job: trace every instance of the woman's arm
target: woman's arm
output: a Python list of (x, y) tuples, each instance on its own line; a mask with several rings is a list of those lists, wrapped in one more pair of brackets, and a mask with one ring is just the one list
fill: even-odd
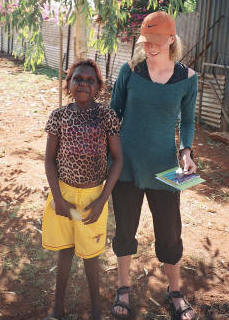
[(91, 209), (91, 210), (90, 214), (86, 218), (82, 220), (85, 224), (89, 224), (97, 221), (102, 211), (104, 206), (110, 195), (112, 191), (114, 186), (118, 179), (121, 172), (123, 160), (121, 146), (121, 141), (119, 136), (109, 136), (108, 139), (109, 149), (112, 159), (112, 164), (109, 170), (105, 185), (103, 190), (99, 198), (98, 198), (85, 208), (85, 210)]
[[(197, 90), (197, 80), (196, 80), (187, 93), (182, 102), (181, 110), (181, 114), (180, 137), (180, 153), (181, 159), (183, 163), (184, 171), (189, 174), (196, 172), (197, 168), (191, 156), (191, 150), (194, 133), (195, 114), (195, 110)], [(188, 70), (188, 77), (190, 78), (195, 75), (195, 71), (190, 68)]]
[(117, 114), (120, 121), (122, 120), (126, 105), (127, 93), (127, 86), (129, 78), (132, 72), (128, 63), (125, 63), (121, 68), (118, 76), (113, 87), (111, 101), (110, 106)]
[(58, 145), (58, 137), (55, 135), (49, 133), (47, 139), (45, 158), (45, 170), (48, 182), (51, 190), (55, 204), (55, 208), (56, 214), (63, 216), (65, 216), (71, 219), (71, 217), (69, 209), (74, 207), (73, 205), (64, 200), (61, 194), (57, 172), (56, 161), (56, 156)]

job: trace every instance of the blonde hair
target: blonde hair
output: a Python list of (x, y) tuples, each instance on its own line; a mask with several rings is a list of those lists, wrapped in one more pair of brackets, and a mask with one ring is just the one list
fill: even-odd
[[(131, 70), (133, 71), (135, 67), (136, 66), (141, 62), (146, 59), (146, 57), (144, 47), (144, 43), (139, 43), (135, 48), (134, 54), (130, 62), (129, 63)], [(177, 35), (175, 35), (175, 37), (174, 41), (170, 46), (169, 55), (171, 60), (175, 61), (179, 61), (181, 59), (182, 53), (182, 45), (180, 37)]]

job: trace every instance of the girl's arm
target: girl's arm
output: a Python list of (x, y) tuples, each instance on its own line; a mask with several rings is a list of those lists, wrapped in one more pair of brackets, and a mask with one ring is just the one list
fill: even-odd
[(103, 209), (103, 208), (111, 193), (115, 184), (117, 181), (121, 172), (123, 160), (122, 155), (121, 145), (121, 141), (119, 136), (109, 136), (108, 139), (109, 149), (112, 159), (112, 164), (109, 170), (105, 185), (103, 190), (99, 198), (98, 198), (85, 208), (85, 211), (91, 209), (90, 213), (86, 218), (82, 220), (85, 224), (88, 224), (93, 223), (97, 221)]
[(67, 200), (64, 200), (61, 194), (57, 172), (56, 161), (56, 156), (58, 144), (58, 137), (55, 135), (49, 133), (47, 139), (46, 149), (45, 160), (45, 170), (47, 178), (53, 197), (55, 204), (55, 208), (56, 214), (63, 216), (65, 216), (71, 219), (71, 217), (69, 209), (74, 206), (66, 201)]

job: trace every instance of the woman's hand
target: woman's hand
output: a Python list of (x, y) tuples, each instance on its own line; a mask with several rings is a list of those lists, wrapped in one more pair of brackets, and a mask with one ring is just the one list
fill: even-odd
[(72, 208), (76, 209), (74, 205), (65, 200), (66, 199), (60, 198), (62, 199), (59, 199), (54, 202), (55, 204), (55, 211), (57, 215), (63, 216), (69, 218), (71, 220), (72, 220), (71, 213), (70, 214), (70, 209)]
[(183, 150), (181, 154), (181, 159), (183, 163), (184, 172), (185, 174), (189, 174), (196, 173), (197, 169), (197, 167), (192, 159), (190, 155), (191, 151), (191, 150), (187, 148)]
[(90, 212), (88, 216), (86, 218), (82, 219), (82, 222), (85, 224), (89, 224), (93, 223), (97, 221), (101, 214), (106, 201), (104, 201), (104, 199), (100, 197), (91, 202), (86, 208), (85, 206), (84, 211), (90, 210)]

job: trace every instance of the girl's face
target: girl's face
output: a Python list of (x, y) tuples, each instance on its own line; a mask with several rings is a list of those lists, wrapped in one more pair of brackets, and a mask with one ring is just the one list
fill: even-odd
[(162, 57), (169, 56), (170, 46), (174, 41), (174, 36), (170, 36), (167, 41), (163, 44), (158, 44), (149, 42), (145, 42), (144, 44), (144, 48), (146, 56), (148, 59), (153, 61), (154, 60)]
[(90, 104), (93, 99), (98, 91), (99, 89), (99, 84), (98, 80), (97, 75), (93, 67), (89, 66), (81, 65), (79, 65), (74, 71), (71, 78), (70, 84), (70, 88), (69, 88), (74, 99), (81, 105), (86, 105)]

